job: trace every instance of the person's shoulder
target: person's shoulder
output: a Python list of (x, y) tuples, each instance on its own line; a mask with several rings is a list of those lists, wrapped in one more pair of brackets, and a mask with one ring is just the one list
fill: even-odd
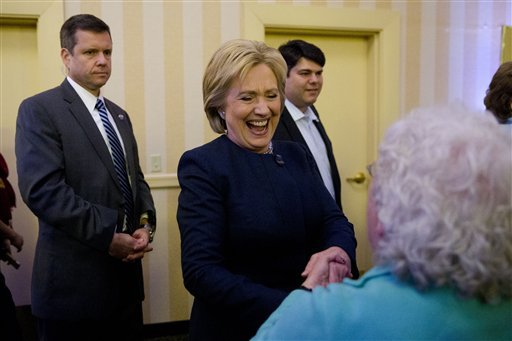
[(280, 155), (286, 160), (290, 161), (292, 160), (300, 164), (309, 162), (309, 152), (306, 146), (298, 142), (293, 141), (289, 140), (273, 140), (274, 153)]
[(283, 105), (283, 109), (282, 110), (281, 115), (286, 115), (290, 116), (290, 113), (288, 109), (285, 105)]
[(367, 271), (359, 278), (357, 280), (349, 279), (344, 280), (343, 283), (349, 286), (354, 287), (363, 287), (368, 285), (376, 281), (394, 281), (394, 276), (391, 271), (388, 267), (381, 267), (377, 266), (373, 267)]
[(195, 147), (185, 151), (181, 156), (180, 160), (188, 159), (192, 158), (193, 159), (206, 160), (212, 158), (219, 158), (223, 155), (222, 150), (228, 147), (228, 145), (225, 140), (223, 134), (213, 140), (204, 144), (200, 146)]
[(287, 122), (293, 122), (293, 119), (289, 111), (286, 107), (287, 106), (283, 106), (283, 109), (281, 113), (278, 125), (278, 128)]
[(190, 149), (185, 152), (186, 153), (206, 153), (219, 149), (226, 148), (227, 146), (225, 139), (226, 137), (225, 135), (221, 135), (210, 141), (199, 146)]
[(122, 111), (124, 112), (125, 110), (117, 104), (111, 100), (108, 100), (110, 99), (104, 97), (104, 100), (106, 104), (109, 111), (114, 111), (119, 110), (117, 111)]
[(274, 150), (279, 151), (283, 153), (288, 153), (288, 152), (304, 154), (306, 153), (307, 149), (304, 145), (298, 142), (293, 141), (289, 140), (273, 140), (273, 146)]
[(224, 139), (222, 135), (212, 141), (184, 152), (179, 159), (177, 171), (178, 177), (181, 182), (187, 174), (194, 174), (195, 177), (199, 174), (203, 174), (207, 177), (217, 177), (227, 173), (229, 171), (227, 166), (234, 164), (227, 161), (229, 151), (226, 149), (228, 144)]
[(48, 118), (61, 113), (61, 105), (65, 103), (65, 97), (64, 91), (61, 86), (56, 86), (55, 88), (48, 89), (23, 99), (19, 105), (18, 112), (18, 116), (23, 116), (30, 115), (28, 116), (46, 117)]
[(62, 93), (62, 89), (60, 85), (43, 91), (28, 97), (23, 100), (23, 102), (27, 103), (36, 102), (44, 102), (50, 100), (55, 100), (55, 97), (61, 95)]

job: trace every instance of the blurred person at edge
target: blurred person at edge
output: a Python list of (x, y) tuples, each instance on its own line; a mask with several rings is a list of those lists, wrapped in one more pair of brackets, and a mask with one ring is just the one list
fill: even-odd
[[(23, 237), (14, 230), (12, 222), (12, 211), (16, 204), (16, 199), (14, 189), (8, 180), (9, 170), (6, 161), (0, 152), (0, 260), (8, 262), (8, 257), (11, 257), (11, 247), (14, 246), (18, 252), (21, 251), (24, 243)], [(5, 282), (5, 278), (0, 271), (0, 335), (2, 340), (11, 341), (22, 341), (22, 332), (19, 323), (17, 319), (15, 303), (11, 293)]]
[[(307, 280), (309, 288), (339, 281), (357, 271), (355, 260), (356, 242), (352, 225), (343, 214), (324, 186), (313, 159), (304, 146), (293, 142), (272, 140), (283, 106), (286, 65), (280, 53), (261, 42), (240, 39), (226, 42), (213, 55), (204, 73), (203, 84), (203, 97), (205, 112), (213, 130), (222, 135), (209, 143), (184, 153), (179, 161), (178, 176), (181, 189), (177, 214), (182, 246), (182, 268), (185, 286), (195, 298), (190, 319), (190, 340), (195, 341), (220, 340), (247, 340), (254, 335), (261, 324), (292, 290), (298, 288)], [(318, 263), (327, 258), (331, 260), (324, 272), (316, 269)]]
[(512, 137), (512, 61), (502, 63), (495, 73), (488, 87), (484, 101), (487, 110), (491, 112), (502, 126)]
[[(471, 112), (461, 107), (417, 109), (391, 126), (380, 146), (377, 160), (370, 169), (373, 176), (368, 204), (368, 236), (374, 252), (374, 266), (358, 280), (347, 279), (340, 284), (330, 284), (325, 288), (319, 287), (310, 292), (295, 289), (259, 330), (255, 340), (512, 340), (512, 215), (511, 188), (512, 160), (502, 156), (512, 154), (503, 131), (492, 116)], [(323, 259), (325, 268), (329, 259)]]

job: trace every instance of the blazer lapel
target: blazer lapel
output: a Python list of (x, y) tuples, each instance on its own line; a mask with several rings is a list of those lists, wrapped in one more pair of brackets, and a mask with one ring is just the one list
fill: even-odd
[(314, 123), (322, 138), (327, 149), (327, 153), (332, 155), (333, 154), (332, 145), (330, 140), (321, 122), (320, 117), (318, 112), (314, 106), (311, 106), (311, 108), (317, 117), (319, 121), (314, 121)]
[(69, 111), (75, 118), (83, 129), (94, 149), (110, 174), (114, 182), (118, 183), (117, 175), (114, 168), (112, 157), (106, 144), (99, 130), (90, 113), (78, 95), (66, 79), (61, 85), (63, 92), (64, 100), (69, 103)]
[(281, 120), (284, 126), (289, 134), (291, 139), (296, 142), (302, 143), (303, 145), (307, 146), (306, 142), (303, 137), (301, 133), (286, 107), (285, 107), (283, 111), (281, 116)]
[(315, 107), (311, 106), (312, 110), (316, 115), (319, 121), (315, 121), (315, 125), (319, 132), (323, 140), (326, 147), (327, 154), (329, 161), (331, 170), (331, 174), (335, 191), (335, 197), (336, 201), (340, 207), (342, 207), (341, 202), (341, 181), (339, 173), (334, 155), (332, 144), (320, 120), (320, 117)]

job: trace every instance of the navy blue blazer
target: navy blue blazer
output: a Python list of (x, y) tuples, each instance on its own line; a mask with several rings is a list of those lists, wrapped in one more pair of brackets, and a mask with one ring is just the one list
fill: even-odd
[[(284, 109), (281, 115), (279, 123), (273, 136), (274, 140), (286, 140), (300, 143), (305, 146), (311, 152), (301, 133), (286, 107)], [(335, 199), (341, 209), (342, 208), (341, 193), (341, 182), (339, 173), (333, 151), (332, 144), (320, 120), (319, 114), (314, 106), (310, 106), (320, 121), (315, 124), (320, 133), (326, 147), (327, 154), (330, 165), (331, 175), (335, 193)]]
[(223, 135), (209, 143), (184, 153), (179, 162), (178, 177), (181, 188), (177, 216), (181, 236), (182, 266), (185, 286), (195, 298), (190, 321), (191, 331), (191, 340), (247, 340), (256, 333), (257, 329), (290, 292), (304, 282), (300, 275), (312, 254), (332, 246), (339, 246), (347, 252), (351, 259), (353, 273), (358, 274), (355, 255), (356, 243), (353, 227), (336, 204), (323, 184), (315, 165), (315, 161), (301, 145), (285, 141), (274, 141), (274, 155), (256, 154), (240, 147)]
[[(124, 214), (123, 205), (124, 201), (110, 152), (97, 126), (85, 105), (68, 81), (64, 80), (60, 86), (36, 95), (23, 101), (18, 112), (15, 143), (20, 193), (25, 203), (38, 218), (39, 227), (32, 278), (32, 312), (40, 318), (53, 319), (101, 319), (114, 317), (123, 306), (140, 303), (144, 299), (142, 268), (140, 261), (129, 263), (111, 257), (107, 252), (117, 225), (121, 225)], [(135, 206), (133, 226), (138, 227), (141, 212), (155, 212), (153, 200), (139, 164), (137, 146), (128, 114), (113, 102), (105, 100), (106, 105), (115, 120), (125, 147)]]

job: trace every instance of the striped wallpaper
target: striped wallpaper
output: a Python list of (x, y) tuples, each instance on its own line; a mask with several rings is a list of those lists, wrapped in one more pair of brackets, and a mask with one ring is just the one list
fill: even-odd
[[(223, 41), (241, 36), (241, 12), (247, 1), (90, 1), (64, 1), (65, 17), (82, 12), (89, 12), (100, 16), (111, 26), (114, 43), (114, 72), (105, 93), (128, 109), (134, 118), (137, 135), (142, 137), (139, 142), (142, 155), (148, 160), (145, 166), (149, 167), (149, 155), (158, 154), (162, 156), (164, 172), (174, 173), (181, 151), (201, 144), (213, 137), (202, 109), (201, 81), (203, 68), (213, 52)], [(260, 1), (266, 5), (309, 6), (399, 11), (402, 19), (401, 57), (401, 110), (403, 114), (415, 107), (451, 101), (461, 101), (474, 108), (483, 108), (482, 99), (489, 81), (500, 62), (501, 33), (502, 25), (512, 25), (512, 3), (508, 1), (320, 1), (279, 1)]]
[[(160, 1), (64, 0), (63, 19), (78, 13), (92, 13), (104, 19), (111, 28), (114, 46), (113, 57), (113, 74), (103, 93), (127, 110), (133, 122), (143, 168), (152, 186), (157, 205), (159, 225), (154, 251), (145, 258), (147, 293), (144, 311), (146, 323), (154, 323), (187, 319), (191, 300), (182, 285), (179, 257), (179, 237), (175, 218), (178, 189), (175, 178), (177, 163), (183, 151), (202, 144), (216, 136), (211, 131), (202, 109), (202, 72), (211, 55), (220, 44), (228, 39), (244, 37), (243, 9), (246, 5), (305, 6), (344, 9), (398, 11), (401, 17), (400, 110), (402, 114), (415, 107), (454, 101), (460, 101), (473, 108), (483, 109), (482, 101), (489, 81), (500, 63), (501, 37), (502, 26), (512, 24), (512, 1), (400, 1), (396, 0), (364, 1), (305, 0), (287, 1), (282, 0), (256, 1)], [(150, 173), (150, 156), (160, 156), (162, 164), (162, 172)]]

